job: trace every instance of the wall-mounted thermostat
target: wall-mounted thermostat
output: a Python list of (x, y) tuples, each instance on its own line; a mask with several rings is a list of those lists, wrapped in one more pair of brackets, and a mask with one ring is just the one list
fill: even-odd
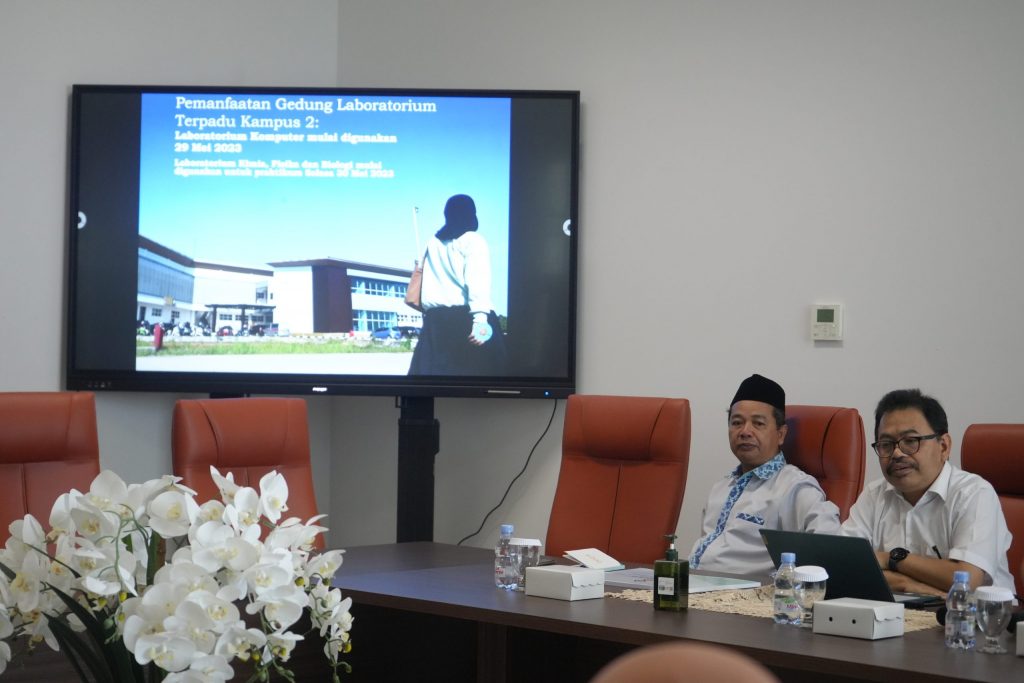
[(843, 339), (842, 314), (842, 306), (838, 304), (831, 305), (814, 305), (812, 309), (811, 332), (812, 339), (816, 341), (838, 341)]

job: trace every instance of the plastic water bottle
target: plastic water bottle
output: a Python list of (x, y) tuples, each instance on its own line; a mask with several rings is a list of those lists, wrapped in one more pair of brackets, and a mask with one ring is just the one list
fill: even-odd
[(514, 528), (513, 524), (503, 524), (500, 528), (499, 539), (495, 547), (495, 583), (497, 587), (510, 591), (516, 591), (519, 582), (517, 548), (510, 543)]
[(946, 604), (947, 610), (945, 620), (945, 642), (947, 647), (955, 649), (972, 650), (975, 646), (976, 603), (975, 598), (970, 589), (968, 571), (955, 571), (953, 582), (947, 597)]
[(774, 578), (773, 615), (775, 623), (790, 625), (800, 625), (802, 610), (795, 591), (796, 580), (795, 575), (795, 553), (783, 552), (780, 557), (780, 564)]

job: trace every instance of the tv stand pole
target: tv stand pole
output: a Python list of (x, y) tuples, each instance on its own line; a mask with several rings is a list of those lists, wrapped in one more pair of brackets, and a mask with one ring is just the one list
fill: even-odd
[(397, 542), (424, 541), (433, 541), (434, 499), (434, 458), (439, 450), (439, 421), (434, 418), (434, 397), (399, 397), (400, 410), (398, 442)]

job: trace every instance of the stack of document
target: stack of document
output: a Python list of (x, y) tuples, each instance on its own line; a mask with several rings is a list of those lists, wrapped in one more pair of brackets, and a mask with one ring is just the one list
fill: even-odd
[[(733, 590), (759, 587), (760, 583), (755, 581), (713, 576), (690, 574), (689, 579), (688, 594), (694, 594), (722, 590)], [(653, 590), (654, 584), (653, 568), (636, 568), (609, 572), (605, 578), (605, 585), (625, 588)]]

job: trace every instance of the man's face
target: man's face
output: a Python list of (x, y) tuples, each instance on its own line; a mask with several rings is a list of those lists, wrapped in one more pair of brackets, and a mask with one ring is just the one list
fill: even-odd
[[(880, 458), (880, 465), (886, 480), (902, 493), (908, 502), (915, 504), (938, 476), (944, 464), (949, 457), (951, 448), (951, 438), (947, 433), (936, 438), (919, 441), (917, 452), (907, 456), (897, 444), (890, 458)], [(886, 412), (879, 423), (876, 441), (886, 440), (896, 442), (906, 437), (922, 437), (935, 433), (922, 413), (916, 407)]]
[(731, 407), (729, 419), (729, 437), (731, 450), (740, 462), (742, 471), (747, 472), (765, 463), (779, 452), (787, 430), (785, 424), (778, 425), (773, 415), (772, 405), (756, 401), (739, 401)]

